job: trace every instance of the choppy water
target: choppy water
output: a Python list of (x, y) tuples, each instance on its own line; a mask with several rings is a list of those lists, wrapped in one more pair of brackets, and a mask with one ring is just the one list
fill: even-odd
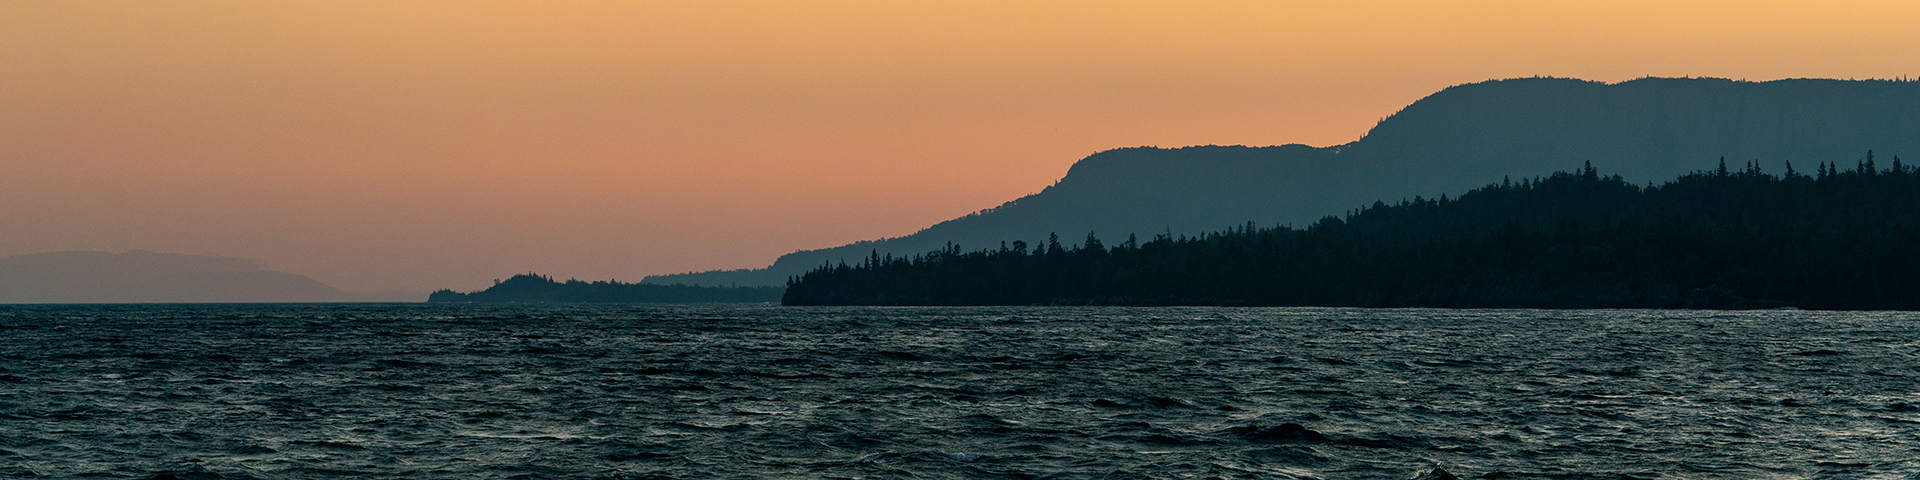
[(800, 308), (757, 306), (165, 305), (159, 306), (0, 306), (0, 477), (182, 478), (1408, 478), (1437, 464), (1464, 478), (1920, 478), (1920, 316), (1907, 313), (1146, 308)]

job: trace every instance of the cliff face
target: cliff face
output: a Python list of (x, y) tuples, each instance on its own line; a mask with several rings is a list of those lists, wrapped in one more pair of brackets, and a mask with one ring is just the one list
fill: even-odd
[(350, 296), (307, 276), (263, 269), (254, 261), (235, 258), (158, 253), (136, 250), (119, 254), (91, 251), (56, 252), (0, 258), (0, 303), (155, 303), (178, 302), (317, 302), (340, 301)]
[(967, 249), (997, 247), (1001, 241), (1041, 242), (1056, 231), (1064, 241), (1077, 242), (1091, 232), (1111, 244), (1136, 234), (1143, 240), (1159, 234), (1189, 235), (1246, 223), (1301, 225), (1378, 201), (1457, 194), (1503, 179), (1537, 176), (1590, 164), (1640, 184), (1715, 167), (1722, 156), (1736, 164), (1754, 160), (1775, 171), (1790, 162), (1803, 173), (1822, 161), (1851, 165), (1871, 149), (1883, 159), (1920, 153), (1920, 83), (1807, 79), (1749, 82), (1715, 79), (1643, 79), (1613, 84), (1570, 79), (1530, 78), (1492, 81), (1451, 87), (1418, 101), (1378, 123), (1365, 137), (1349, 144), (1320, 148), (1297, 145), (1269, 147), (1207, 146), (1172, 149), (1128, 148), (1101, 152), (1080, 161), (1055, 185), (982, 213), (943, 222), (907, 236), (784, 255), (769, 268), (648, 277), (647, 283), (775, 285), (822, 264), (857, 261), (873, 252), (903, 256), (939, 250), (951, 241)]

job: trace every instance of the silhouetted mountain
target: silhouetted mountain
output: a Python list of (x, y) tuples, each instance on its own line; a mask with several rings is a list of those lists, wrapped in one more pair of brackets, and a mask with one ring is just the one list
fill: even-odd
[(1920, 248), (1920, 170), (1894, 159), (1884, 171), (1869, 156), (1849, 171), (1819, 163), (1811, 176), (1792, 171), (1774, 177), (1752, 163), (1736, 172), (1722, 166), (1659, 186), (1641, 187), (1587, 167), (1579, 172), (1488, 186), (1457, 197), (1378, 203), (1342, 218), (1328, 217), (1305, 228), (1236, 228), (1194, 237), (1129, 239), (1109, 248), (1092, 236), (1077, 246), (1062, 246), (1056, 239), (1037, 245), (966, 252), (956, 248), (909, 258), (870, 256), (856, 264), (818, 268), (789, 285), (783, 303), (791, 305), (995, 305), (1022, 304), (1239, 305), (1407, 307), (1664, 308), (1760, 308), (1790, 306), (1829, 309), (1920, 309)]
[(903, 256), (942, 250), (951, 242), (969, 248), (996, 247), (1003, 241), (1037, 242), (1054, 231), (1073, 239), (1092, 231), (1104, 239), (1163, 234), (1192, 235), (1252, 221), (1262, 225), (1300, 225), (1377, 201), (1459, 194), (1493, 179), (1539, 176), (1588, 163), (1634, 182), (1663, 180), (1712, 166), (1718, 158), (1760, 162), (1772, 170), (1793, 163), (1853, 162), (1871, 148), (1886, 158), (1920, 152), (1920, 82), (1802, 79), (1753, 82), (1698, 78), (1648, 78), (1613, 84), (1570, 79), (1526, 78), (1454, 86), (1425, 98), (1382, 120), (1362, 140), (1323, 149), (1299, 145), (1269, 147), (1207, 146), (1172, 149), (1128, 148), (1099, 152), (1076, 163), (1062, 180), (1042, 191), (978, 213), (937, 224), (909, 236), (786, 254), (769, 268), (647, 277), (649, 283), (773, 285), (823, 264), (858, 261), (873, 252)]
[(632, 284), (608, 281), (585, 282), (571, 279), (565, 282), (556, 282), (550, 277), (533, 274), (516, 275), (485, 290), (468, 293), (461, 293), (443, 289), (430, 294), (428, 301), (441, 303), (460, 302), (495, 303), (702, 303), (729, 302), (778, 302), (783, 292), (783, 287), (706, 287), (679, 285)]
[(235, 258), (159, 253), (136, 250), (120, 254), (92, 251), (53, 252), (0, 258), (0, 303), (134, 303), (167, 302), (317, 302), (359, 300), (354, 294), (344, 293), (306, 276), (264, 269), (255, 261)]

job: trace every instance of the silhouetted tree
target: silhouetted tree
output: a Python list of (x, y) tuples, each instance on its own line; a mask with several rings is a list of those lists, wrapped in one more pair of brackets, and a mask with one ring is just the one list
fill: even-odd
[[(724, 302), (772, 302), (781, 300), (783, 289), (776, 287), (708, 287), (684, 285), (631, 284), (612, 281), (585, 282), (572, 279), (557, 283), (552, 277), (529, 273), (514, 276), (503, 281), (496, 279), (493, 286), (484, 290), (466, 293), (442, 290), (431, 293), (427, 301), (436, 303), (459, 302), (492, 303), (698, 303)], [(822, 271), (832, 270), (823, 267)]]
[(1579, 171), (1492, 185), (1452, 198), (1380, 202), (1300, 228), (1245, 225), (1194, 237), (1165, 235), (1108, 249), (1092, 234), (1071, 253), (1051, 234), (1045, 248), (1031, 253), (1017, 240), (1010, 249), (965, 252), (954, 246), (909, 258), (880, 258), (878, 267), (825, 266), (791, 281), (783, 302), (793, 304), (981, 305), (986, 304), (1284, 305), (1476, 307), (1582, 307), (1745, 308), (1789, 305), (1812, 308), (1920, 309), (1920, 252), (1912, 243), (1920, 234), (1920, 175), (1872, 174), (1863, 160), (1857, 169), (1842, 172), (1829, 162), (1819, 162), (1817, 177), (1767, 175), (1753, 162), (1737, 174), (1722, 169), (1685, 176), (1663, 185), (1636, 186), (1583, 165)]

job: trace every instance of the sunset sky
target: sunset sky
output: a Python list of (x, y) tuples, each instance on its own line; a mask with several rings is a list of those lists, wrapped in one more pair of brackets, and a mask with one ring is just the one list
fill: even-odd
[(1646, 76), (1893, 78), (1920, 74), (1920, 2), (1617, 1), (1177, 2), (628, 1), (612, 2), (361, 1), (97, 2), (74, 0), (0, 2), (0, 256), (67, 250), (144, 250), (251, 258), (349, 290), (474, 290), (516, 273), (633, 281), (650, 274), (766, 266), (780, 254), (902, 234), (1043, 189), (1083, 156), (1105, 149), (1144, 145), (1346, 143), (1398, 108), (1446, 86), (1497, 78), (1555, 75), (1616, 82)]

